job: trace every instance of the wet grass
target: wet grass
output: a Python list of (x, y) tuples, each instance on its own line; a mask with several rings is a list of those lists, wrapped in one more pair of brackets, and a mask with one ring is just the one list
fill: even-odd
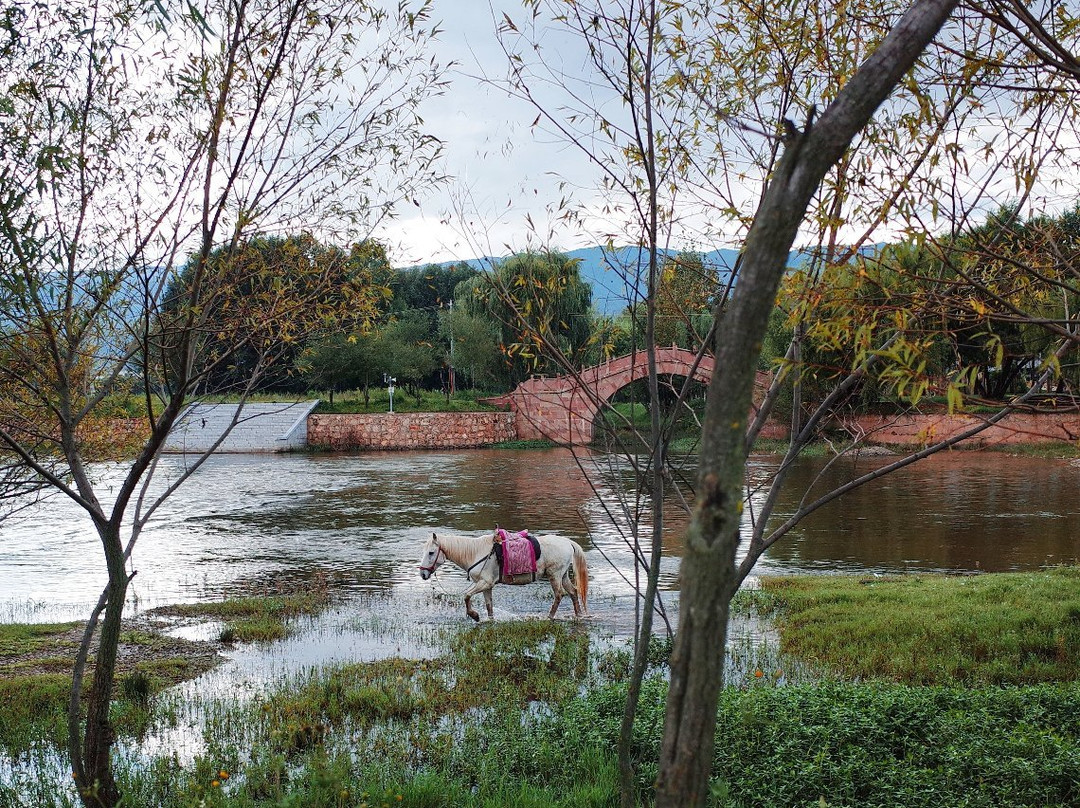
[[(247, 704), (207, 702), (203, 707), (207, 751), (191, 766), (163, 765), (129, 773), (123, 784), (137, 804), (170, 808), (198, 804), (237, 807), (300, 805), (315, 806), (608, 806), (616, 805), (616, 769), (609, 749), (587, 749), (579, 759), (568, 759), (552, 727), (557, 715), (587, 689), (606, 682), (593, 664), (589, 631), (575, 624), (536, 620), (488, 624), (442, 632), (438, 638), (442, 655), (425, 661), (393, 659), (339, 666), (283, 681)], [(187, 721), (181, 709), (174, 720)]]
[[(0, 746), (11, 754), (39, 742), (60, 747), (71, 684), (71, 673), (82, 630), (81, 623), (0, 625)], [(198, 677), (219, 662), (211, 647), (170, 637), (141, 624), (121, 631), (122, 660), (118, 671), (112, 719), (118, 730), (136, 737), (144, 735), (151, 724), (151, 703), (154, 697), (176, 684)], [(285, 637), (293, 619), (325, 610), (330, 600), (326, 586), (313, 586), (300, 593), (267, 597), (247, 597), (218, 602), (167, 607), (151, 612), (150, 616), (171, 616), (192, 619), (215, 619), (228, 621), (223, 632), (240, 641), (264, 641)], [(84, 682), (89, 687), (91, 666)]]
[(262, 596), (248, 596), (216, 601), (165, 606), (149, 611), (149, 615), (159, 617), (173, 617), (198, 620), (219, 620), (225, 623), (220, 639), (224, 642), (266, 642), (286, 638), (291, 632), (295, 618), (318, 615), (331, 605), (332, 599), (329, 588), (324, 585), (316, 585), (299, 592)]
[(0, 625), (0, 658), (9, 657), (36, 652), (43, 648), (56, 648), (59, 639), (80, 625), (74, 622), (73, 623), (27, 624), (18, 624)]
[(809, 663), (829, 669), (845, 679), (879, 679), (919, 685), (965, 684), (1021, 685), (1080, 680), (1080, 569), (1071, 566), (1030, 573), (1004, 573), (970, 576), (902, 576), (891, 578), (815, 577), (764, 579), (761, 597), (775, 597), (782, 650)]
[[(1044, 573), (951, 577), (770, 579), (762, 589), (740, 593), (732, 610), (735, 617), (773, 615), (780, 621), (783, 652), (768, 640), (733, 636), (718, 712), (712, 805), (735, 808), (826, 805), (875, 808), (1072, 806), (1080, 803), (1080, 688), (1069, 668), (1059, 668), (1060, 681), (1001, 686), (993, 671), (1016, 665), (1023, 638), (1056, 636), (1074, 622), (1080, 570), (1056, 569)], [(616, 744), (629, 664), (627, 648), (598, 638), (584, 625), (568, 621), (522, 620), (427, 630), (437, 655), (424, 661), (394, 658), (315, 669), (283, 677), (252, 697), (190, 690), (154, 692), (148, 679), (129, 679), (119, 686), (121, 737), (161, 752), (118, 759), (119, 779), (132, 807), (305, 808), (569, 806), (617, 806)], [(664, 716), (669, 642), (655, 643), (634, 740), (641, 806), (649, 805)], [(896, 643), (931, 660), (901, 675), (873, 676), (847, 661)], [(983, 675), (950, 673), (951, 648), (945, 640), (971, 620), (985, 643)], [(42, 776), (20, 780), (18, 801), (8, 799), (0, 785), (0, 805), (75, 806), (75, 801), (59, 782)], [(19, 770), (63, 773), (62, 758), (41, 743), (22, 747)], [(176, 731), (189, 740), (179, 756), (168, 741)], [(400, 631), (400, 625), (367, 622), (372, 633)]]
[[(0, 747), (13, 757), (39, 742), (59, 748), (64, 737), (67, 705), (71, 689), (72, 671), (81, 625), (75, 623), (2, 626), (3, 649), (0, 653)], [(140, 629), (128, 629), (121, 633), (121, 644), (128, 654), (119, 667), (112, 719), (118, 731), (141, 735), (150, 722), (149, 705), (154, 696), (181, 682), (194, 678), (215, 665), (217, 661), (211, 653), (194, 653), (194, 644)], [(84, 680), (84, 691), (90, 687), (92, 664)]]
[(36, 741), (44, 738), (59, 747), (62, 736), (62, 726), (64, 711), (71, 688), (71, 673), (46, 673), (48, 674), (21, 675), (0, 679), (0, 747), (13, 757), (29, 747)]
[(446, 653), (429, 660), (388, 659), (342, 666), (266, 700), (259, 708), (292, 747), (298, 737), (312, 734), (311, 728), (348, 726), (365, 728), (386, 720), (406, 721), (418, 718), (442, 720), (495, 706), (519, 711), (535, 701), (554, 706), (576, 696), (591, 674), (588, 631), (561, 623), (540, 620), (482, 624), (469, 631), (449, 630), (441, 634)]

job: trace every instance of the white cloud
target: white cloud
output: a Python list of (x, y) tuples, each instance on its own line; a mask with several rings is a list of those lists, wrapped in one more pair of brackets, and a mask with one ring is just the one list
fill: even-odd
[[(445, 143), (444, 169), (451, 177), (444, 189), (398, 211), (398, 218), (386, 223), (376, 235), (386, 243), (393, 264), (399, 266), (503, 254), (550, 240), (557, 223), (546, 209), (561, 199), (560, 181), (571, 181), (587, 189), (595, 186), (598, 174), (581, 151), (531, 126), (538, 113), (528, 102), (510, 97), (494, 84), (506, 75), (508, 63), (495, 31), (503, 12), (521, 17), (521, 4), (503, 0), (494, 11), (486, 4), (446, 0), (436, 3), (435, 16), (443, 19), (443, 32), (434, 45), (439, 60), (457, 63), (450, 75), (450, 86), (444, 95), (427, 101), (421, 113), (429, 131)], [(585, 244), (587, 236), (561, 231), (551, 246), (568, 249)], [(564, 64), (575, 61), (565, 51), (573, 42), (568, 39), (559, 56)]]

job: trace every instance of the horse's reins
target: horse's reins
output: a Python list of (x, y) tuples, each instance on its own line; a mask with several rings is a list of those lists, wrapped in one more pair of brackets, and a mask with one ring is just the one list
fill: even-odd
[[(440, 554), (444, 559), (448, 558), (440, 544), (438, 545), (439, 551), (430, 567), (420, 565), (419, 569), (423, 571), (430, 571), (431, 575), (438, 583), (444, 594), (455, 594), (447, 592), (438, 579), (436, 567), (439, 563)], [(467, 578), (474, 569), (490, 560), (495, 553), (495, 546), (493, 543), (491, 551), (487, 555), (475, 562), (469, 567), (465, 571)], [(457, 593), (457, 595), (463, 594), (468, 588), (466, 586), (466, 590), (462, 590), (462, 593)]]

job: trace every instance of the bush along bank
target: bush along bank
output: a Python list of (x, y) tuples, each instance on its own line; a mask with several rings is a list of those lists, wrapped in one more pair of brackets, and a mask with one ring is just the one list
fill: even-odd
[[(1073, 684), (1009, 688), (920, 687), (879, 683), (829, 683), (777, 687), (764, 677), (761, 685), (723, 690), (720, 700), (712, 788), (714, 805), (735, 808), (787, 808), (791, 806), (844, 806), (848, 808), (979, 808), (1080, 805), (1080, 688)], [(581, 751), (616, 743), (624, 689), (613, 688), (592, 694), (574, 705), (563, 718), (564, 726), (590, 727)], [(647, 683), (635, 743), (643, 799), (647, 803), (659, 750), (666, 682), (658, 676)]]

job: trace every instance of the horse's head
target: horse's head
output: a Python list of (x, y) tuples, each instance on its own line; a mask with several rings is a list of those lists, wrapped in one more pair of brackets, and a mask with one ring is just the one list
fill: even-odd
[(423, 580), (428, 580), (442, 562), (446, 557), (440, 545), (436, 534), (432, 533), (431, 538), (427, 540), (421, 555), (419, 567), (420, 575)]

